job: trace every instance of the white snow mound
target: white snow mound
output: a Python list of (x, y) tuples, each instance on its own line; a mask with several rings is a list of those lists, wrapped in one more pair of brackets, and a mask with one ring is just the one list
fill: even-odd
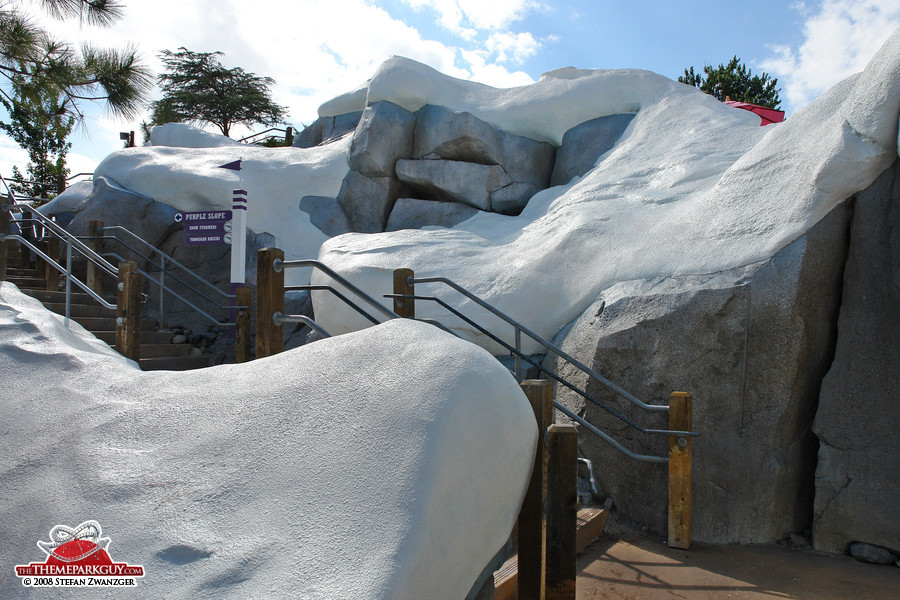
[[(385, 62), (370, 82), (367, 101), (389, 100), (412, 110), (427, 103), (468, 111), (508, 131), (558, 143), (566, 129), (587, 119), (619, 112), (638, 112), (621, 139), (583, 178), (536, 194), (518, 218), (483, 212), (451, 229), (407, 230), (374, 235), (351, 234), (332, 238), (321, 247), (319, 259), (377, 298), (391, 291), (391, 272), (396, 268), (412, 268), (419, 277), (442, 276), (452, 279), (548, 339), (589, 306), (603, 290), (620, 281), (725, 270), (766, 259), (803, 234), (835, 206), (866, 187), (897, 159), (898, 116), (900, 112), (900, 29), (884, 45), (862, 73), (844, 81), (781, 124), (760, 127), (758, 116), (727, 106), (693, 88), (644, 71), (588, 71), (565, 69), (549, 74), (533, 85), (502, 90), (449, 77), (402, 58)], [(368, 323), (330, 295), (314, 292), (315, 318), (332, 334), (364, 327)], [(507, 352), (432, 303), (418, 302), (416, 316), (435, 317), (497, 354)], [(512, 328), (466, 300), (450, 302), (512, 343)], [(416, 293), (452, 298), (445, 288), (422, 284)], [(539, 345), (525, 341), (525, 352), (543, 351)], [(313, 283), (326, 283), (328, 278), (314, 272)]]
[(211, 132), (183, 123), (168, 123), (163, 125), (152, 127), (150, 134), (150, 142), (152, 146), (164, 146), (186, 148), (209, 148), (240, 145), (237, 141), (223, 135)]
[[(11, 572), (0, 581), (0, 598), (32, 597), (12, 571), (12, 565), (44, 561), (37, 545), (57, 523), (73, 527), (92, 518), (100, 522), (114, 561), (143, 565), (146, 574), (138, 583), (141, 598), (460, 599), (511, 531), (527, 484), (537, 435), (532, 412), (514, 379), (484, 351), (425, 324), (400, 319), (352, 335), (328, 339), (268, 359), (189, 372), (142, 372), (76, 326), (49, 312), (10, 283), (0, 283), (0, 372), (5, 374), (0, 408), (4, 421), (0, 441), (6, 450), (0, 458), (0, 562)], [(41, 598), (97, 597), (97, 590), (55, 588), (41, 590)]]

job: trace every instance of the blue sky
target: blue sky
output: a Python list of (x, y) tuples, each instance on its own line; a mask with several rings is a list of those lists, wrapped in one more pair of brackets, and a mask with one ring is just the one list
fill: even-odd
[[(698, 0), (677, 2), (648, 0), (260, 0), (123, 0), (126, 16), (111, 29), (97, 29), (46, 20), (34, 0), (18, 0), (59, 37), (77, 43), (84, 40), (109, 47), (135, 43), (154, 73), (161, 71), (157, 52), (182, 46), (197, 51), (224, 51), (223, 63), (276, 78), (275, 100), (289, 108), (290, 121), (298, 127), (315, 119), (317, 105), (364, 82), (384, 59), (396, 53), (420, 61), (450, 75), (504, 88), (537, 80), (541, 73), (561, 67), (648, 69), (675, 79), (688, 66), (718, 65), (737, 55), (756, 72), (765, 71), (778, 78), (783, 108), (790, 114), (845, 77), (861, 70), (887, 37), (900, 26), (900, 0), (834, 0), (730, 2)], [(91, 170), (104, 156), (120, 147), (118, 132), (137, 129), (140, 119), (131, 122), (109, 119), (100, 107), (89, 108), (86, 124), (73, 134), (69, 164), (73, 171)], [(24, 166), (28, 158), (8, 138), (0, 134), (0, 172), (7, 174), (12, 163)]]

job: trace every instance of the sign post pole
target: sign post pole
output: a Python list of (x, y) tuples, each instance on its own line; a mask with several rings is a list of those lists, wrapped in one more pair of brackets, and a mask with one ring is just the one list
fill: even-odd
[(231, 242), (231, 273), (232, 293), (236, 286), (245, 284), (246, 257), (247, 199), (247, 191), (242, 189), (233, 189), (231, 232), (226, 232), (226, 239), (230, 234)]

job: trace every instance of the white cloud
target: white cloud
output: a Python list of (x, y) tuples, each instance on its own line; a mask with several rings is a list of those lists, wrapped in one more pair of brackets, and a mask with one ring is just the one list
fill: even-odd
[(895, 0), (824, 0), (819, 7), (812, 7), (802, 1), (792, 6), (806, 19), (803, 29), (804, 41), (797, 49), (787, 46), (773, 47), (774, 55), (758, 65), (778, 78), (789, 112), (800, 108), (846, 77), (862, 70), (888, 37), (900, 24), (900, 4)]
[[(264, 2), (241, 2), (237, 0), (154, 0), (153, 2), (126, 2), (123, 19), (112, 28), (73, 27), (71, 22), (55, 22), (42, 19), (58, 37), (78, 44), (85, 39), (98, 46), (120, 47), (133, 42), (156, 74), (163, 69), (157, 53), (183, 46), (195, 51), (223, 51), (222, 63), (229, 67), (238, 66), (257, 74), (273, 77), (277, 83), (272, 93), (275, 101), (288, 107), (290, 118), (297, 127), (315, 120), (317, 106), (335, 96), (355, 88), (372, 76), (379, 65), (392, 55), (401, 55), (424, 63), (448, 75), (503, 87), (525, 84), (532, 80), (525, 72), (508, 69), (535, 53), (540, 44), (531, 34), (496, 34), (481, 42), (464, 36), (456, 46), (425, 38), (418, 30), (395, 18), (379, 6), (379, 0), (268, 0)], [(406, 0), (411, 6), (433, 6), (452, 23), (464, 23), (474, 36), (476, 28), (489, 29), (507, 24), (539, 5), (532, 0), (498, 0), (494, 2)], [(73, 151), (98, 161), (120, 146), (118, 131), (137, 130), (141, 118), (128, 122), (106, 116), (99, 107), (88, 111), (87, 127), (90, 140), (77, 133), (72, 136)], [(236, 128), (234, 136), (244, 133)]]
[(497, 63), (511, 63), (517, 65), (536, 54), (541, 45), (529, 32), (515, 34), (506, 32), (493, 32), (486, 41), (485, 46), (488, 51), (495, 54)]
[(511, 23), (522, 18), (530, 11), (542, 6), (533, 0), (402, 0), (408, 5), (417, 10), (427, 7), (436, 11), (439, 15), (439, 22), (443, 27), (468, 39), (474, 35), (473, 29), (480, 30), (493, 30), (505, 28)]

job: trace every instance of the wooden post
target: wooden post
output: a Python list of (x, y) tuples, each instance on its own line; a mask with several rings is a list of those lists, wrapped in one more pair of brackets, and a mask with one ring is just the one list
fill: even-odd
[(548, 429), (548, 474), (547, 493), (546, 580), (545, 584), (547, 600), (576, 600), (576, 539), (578, 507), (577, 502), (577, 431), (574, 425), (563, 425), (551, 424)]
[[(21, 234), (24, 239), (34, 244), (32, 233), (32, 224), (30, 221), (32, 215), (30, 210), (24, 209), (21, 213), (20, 223), (21, 225)], [(32, 254), (31, 249), (21, 244), (21, 269), (29, 269), (33, 268)]]
[[(49, 262), (45, 262), (45, 271), (46, 289), (52, 291), (59, 291), (60, 274), (59, 270)], [(45, 251), (49, 258), (56, 263), (60, 263), (60, 242), (59, 238), (53, 237), (47, 242)]]
[[(8, 263), (8, 247), (9, 241), (3, 240), (5, 241), (0, 241), (0, 281), (6, 281), (6, 275)], [(9, 234), (10, 216), (9, 212), (0, 208), (0, 235), (5, 235)]]
[[(393, 275), (393, 294), (414, 295), (414, 285), (410, 282), (414, 275), (413, 270), (404, 268), (394, 270)], [(393, 298), (393, 310), (399, 317), (415, 319), (415, 301), (412, 299), (407, 299)]]
[[(86, 269), (86, 285), (99, 295), (102, 294), (102, 280), (100, 276), (100, 269), (92, 260), (88, 259)], [(104, 222), (92, 219), (89, 223), (89, 236), (93, 238), (101, 235), (101, 230)], [(102, 254), (102, 240), (96, 239), (92, 239), (87, 242), (88, 246), (98, 254)]]
[(284, 273), (283, 269), (278, 272), (274, 271), (273, 264), (276, 259), (284, 261), (284, 251), (274, 248), (263, 248), (258, 251), (257, 270), (257, 324), (256, 357), (261, 358), (273, 355), (283, 351), (284, 343), (283, 325), (275, 325), (273, 317), (276, 312), (284, 313)]
[(128, 260), (119, 264), (118, 271), (118, 281), (116, 343), (117, 350), (126, 357), (136, 361), (140, 359), (141, 300), (142, 277), (137, 271), (137, 264)]
[[(668, 547), (689, 549), (691, 543), (692, 487), (692, 437), (669, 436), (668, 513)], [(669, 430), (692, 431), (692, 397), (688, 392), (672, 392), (669, 401)]]
[(538, 429), (538, 439), (533, 470), (518, 520), (518, 535), (519, 539), (518, 562), (517, 595), (518, 600), (544, 600), (545, 596), (544, 578), (546, 522), (543, 509), (546, 496), (547, 472), (546, 431), (553, 419), (552, 406), (553, 390), (549, 380), (526, 380), (521, 386), (533, 409)]
[(251, 327), (251, 289), (245, 285), (239, 285), (236, 290), (236, 306), (246, 308), (237, 308), (236, 313), (235, 354), (235, 363), (241, 363), (249, 361), (249, 355)]

